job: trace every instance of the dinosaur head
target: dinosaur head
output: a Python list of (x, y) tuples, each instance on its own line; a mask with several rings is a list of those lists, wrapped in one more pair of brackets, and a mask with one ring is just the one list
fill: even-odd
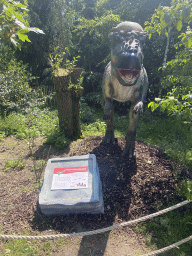
[(112, 45), (111, 50), (111, 63), (116, 76), (121, 84), (127, 86), (134, 85), (136, 82), (140, 74), (142, 68), (143, 62), (142, 43), (146, 37), (146, 33), (143, 29), (138, 23), (132, 22), (126, 22), (121, 23), (112, 29), (112, 31), (109, 36), (110, 36)]

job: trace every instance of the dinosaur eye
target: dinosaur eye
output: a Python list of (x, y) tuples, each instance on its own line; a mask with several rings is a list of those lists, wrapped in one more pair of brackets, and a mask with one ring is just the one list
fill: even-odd
[(123, 36), (122, 36), (118, 33), (116, 34), (114, 34), (113, 39), (115, 43), (119, 43), (124, 41), (125, 40)]

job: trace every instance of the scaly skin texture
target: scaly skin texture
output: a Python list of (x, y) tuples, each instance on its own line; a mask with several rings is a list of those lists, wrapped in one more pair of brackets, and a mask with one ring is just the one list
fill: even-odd
[(142, 42), (147, 34), (138, 23), (130, 22), (123, 22), (113, 28), (113, 32), (109, 35), (111, 39), (111, 60), (106, 67), (103, 79), (104, 110), (104, 118), (107, 122), (107, 126), (105, 136), (103, 140), (104, 143), (115, 143), (114, 132), (114, 124), (113, 117), (114, 113), (113, 108), (113, 99), (122, 102), (131, 101), (131, 105), (129, 113), (129, 125), (126, 137), (126, 145), (123, 154), (131, 158), (135, 156), (135, 145), (136, 131), (140, 114), (143, 112), (143, 104), (147, 93), (148, 85), (148, 79), (146, 71), (143, 65)]

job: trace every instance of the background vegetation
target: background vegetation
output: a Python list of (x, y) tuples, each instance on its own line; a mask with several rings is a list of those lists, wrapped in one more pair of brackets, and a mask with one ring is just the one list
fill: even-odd
[[(157, 145), (181, 165), (185, 164), (192, 172), (192, 93), (191, 89), (192, 81), (192, 0), (162, 0), (160, 5), (158, 0), (52, 0), (21, 0), (16, 2), (11, 0), (0, 0), (0, 120), (0, 139), (12, 135), (20, 139), (29, 139), (44, 136), (49, 144), (54, 144), (56, 148), (63, 148), (70, 143), (59, 129), (57, 112), (54, 97), (54, 88), (52, 80), (52, 62), (50, 56), (61, 55), (65, 52), (62, 65), (66, 65), (66, 59), (73, 61), (75, 56), (79, 56), (77, 66), (85, 69), (85, 75), (83, 83), (84, 94), (81, 100), (81, 116), (83, 137), (104, 134), (105, 130), (105, 124), (102, 120), (102, 103), (101, 82), (105, 66), (110, 59), (110, 44), (108, 35), (112, 27), (123, 21), (128, 20), (140, 23), (147, 31), (149, 35), (144, 48), (144, 65), (147, 70), (150, 84), (147, 101), (150, 110), (146, 107), (139, 126), (137, 138), (152, 145)], [(127, 124), (127, 113), (128, 103), (120, 104), (116, 102), (115, 109), (117, 113), (115, 117), (116, 128), (115, 132), (117, 137), (125, 136)], [(191, 181), (186, 180), (182, 185), (184, 196), (191, 198)], [(169, 39), (169, 50), (166, 57), (165, 51), (168, 37)]]

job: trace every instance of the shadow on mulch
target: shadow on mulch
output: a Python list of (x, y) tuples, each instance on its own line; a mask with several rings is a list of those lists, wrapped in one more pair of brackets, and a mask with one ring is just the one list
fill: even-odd
[[(32, 224), (32, 228), (41, 232), (51, 229), (62, 233), (68, 233), (88, 231), (106, 227), (156, 212), (159, 209), (165, 208), (169, 205), (184, 200), (177, 194), (177, 185), (175, 180), (171, 162), (164, 153), (160, 152), (157, 148), (149, 146), (139, 141), (136, 142), (136, 147), (137, 155), (135, 160), (131, 160), (121, 156), (123, 150), (125, 146), (125, 140), (121, 138), (118, 139), (118, 143), (114, 145), (101, 143), (102, 136), (87, 138), (80, 142), (75, 149), (71, 149), (68, 155), (95, 154), (99, 168), (102, 185), (105, 211), (103, 215), (95, 215), (83, 214), (64, 216), (55, 216), (47, 217), (42, 214), (38, 206)], [(83, 237), (78, 255), (89, 255), (89, 249), (85, 246), (88, 242), (92, 242), (92, 248), (101, 248), (100, 253), (95, 252), (93, 255), (103, 255), (107, 241), (107, 235), (105, 234), (89, 237)]]
[(69, 153), (70, 151), (70, 150), (69, 146), (63, 149), (57, 149), (54, 147), (48, 144), (44, 143), (35, 151), (34, 155), (37, 160), (40, 159), (48, 160), (46, 159), (51, 158), (48, 156), (59, 157), (57, 158), (62, 157), (63, 157)]

